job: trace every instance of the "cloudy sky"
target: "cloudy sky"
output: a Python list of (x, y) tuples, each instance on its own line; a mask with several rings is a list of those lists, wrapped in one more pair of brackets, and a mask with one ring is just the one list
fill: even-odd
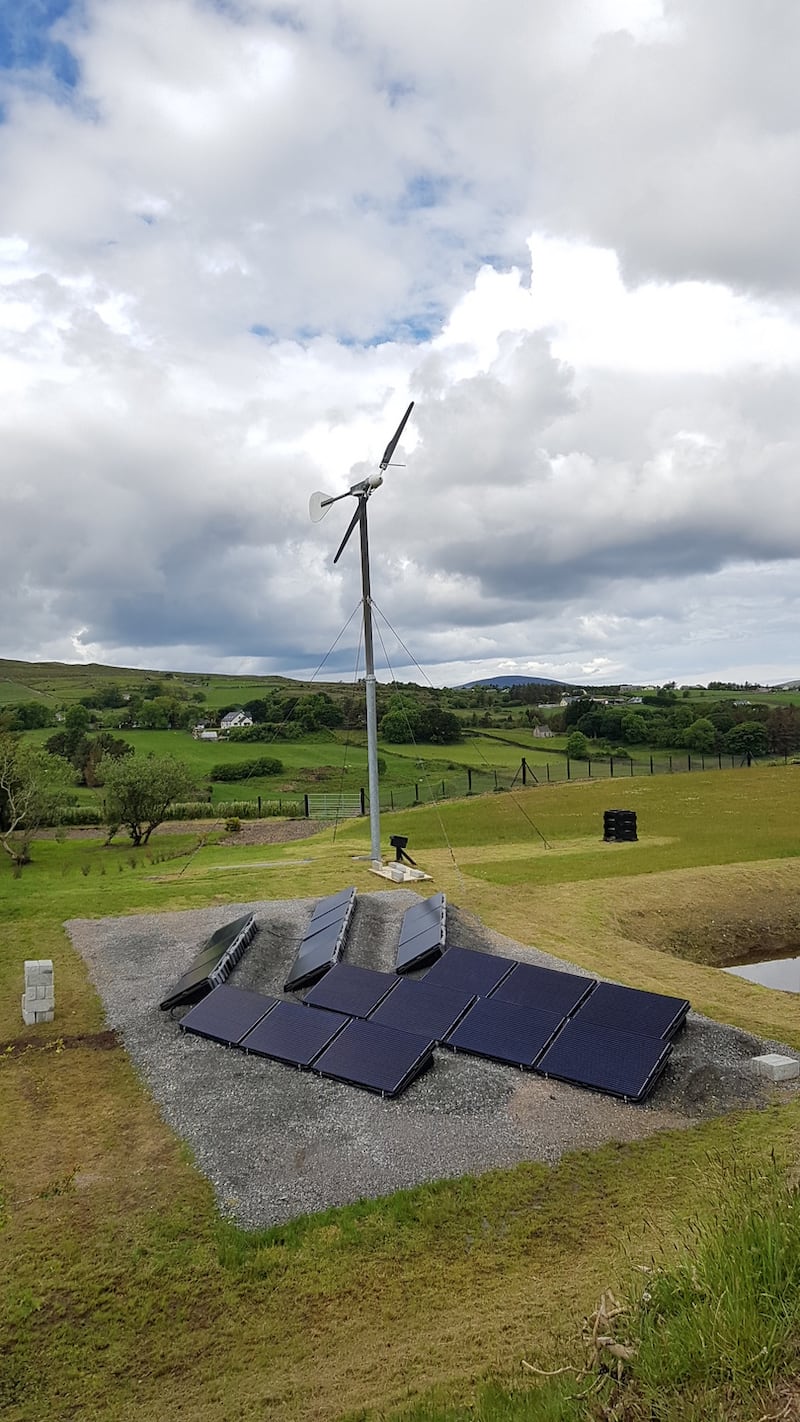
[[(511, 670), (589, 682), (799, 677), (800, 543), (800, 9), (795, 0), (238, 0), (3, 0), (0, 4), (0, 560), (4, 599), (0, 655), (201, 670), (308, 673), (323, 659), (359, 601), (357, 542), (331, 567), (351, 506), (343, 500), (316, 526), (307, 517), (311, 491), (340, 492), (375, 467), (410, 398), (417, 403), (393, 468), (370, 504), (373, 586), (388, 666), (406, 678), (414, 657), (438, 685)], [(353, 675), (359, 641), (354, 618), (326, 662), (326, 674)]]

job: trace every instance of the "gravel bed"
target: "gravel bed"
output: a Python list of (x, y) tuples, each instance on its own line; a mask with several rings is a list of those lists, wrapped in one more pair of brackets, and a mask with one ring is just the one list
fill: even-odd
[[(193, 959), (201, 942), (219, 926), (248, 911), (254, 912), (260, 930), (228, 981), (235, 985), (278, 995), (316, 900), (241, 903), (185, 912), (70, 921), (66, 926), (103, 1001), (109, 1027), (117, 1030), (168, 1124), (189, 1145), (197, 1165), (212, 1182), (221, 1211), (247, 1228), (274, 1225), (296, 1216), (434, 1180), (532, 1161), (554, 1162), (565, 1152), (613, 1141), (629, 1141), (729, 1109), (758, 1105), (775, 1095), (755, 1078), (748, 1058), (767, 1047), (754, 1037), (691, 1014), (659, 1085), (647, 1105), (638, 1106), (473, 1057), (437, 1049), (433, 1066), (395, 1102), (180, 1032), (178, 1022), (159, 1010), (158, 1001)], [(402, 914), (419, 897), (403, 888), (359, 896), (348, 939), (346, 961), (391, 971)], [(583, 970), (490, 931), (474, 918), (448, 905), (448, 942), (578, 972)]]

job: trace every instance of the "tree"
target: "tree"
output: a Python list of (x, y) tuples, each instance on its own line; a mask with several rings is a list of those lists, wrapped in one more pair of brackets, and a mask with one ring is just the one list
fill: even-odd
[(643, 716), (631, 711), (623, 712), (621, 720), (621, 739), (628, 744), (641, 744), (647, 741), (647, 725)]
[(686, 728), (683, 738), (684, 743), (689, 750), (701, 753), (707, 753), (714, 750), (716, 742), (716, 730), (712, 722), (706, 718), (699, 718)]
[(135, 847), (147, 843), (152, 832), (162, 821), (171, 802), (191, 797), (194, 792), (193, 776), (187, 765), (171, 756), (155, 757), (126, 756), (108, 764), (105, 770), (106, 813), (109, 841), (122, 826), (126, 829)]
[(752, 721), (746, 721), (732, 728), (724, 737), (723, 747), (726, 752), (733, 755), (746, 755), (761, 756), (767, 754), (768, 739), (767, 728), (763, 723)]
[(30, 861), (30, 846), (34, 833), (42, 824), (55, 819), (58, 803), (69, 782), (69, 767), (59, 758), (25, 744), (12, 735), (0, 735), (0, 845), (17, 870)]
[(566, 744), (566, 751), (568, 758), (575, 759), (589, 759), (589, 743), (586, 736), (580, 731), (575, 730), (568, 736)]

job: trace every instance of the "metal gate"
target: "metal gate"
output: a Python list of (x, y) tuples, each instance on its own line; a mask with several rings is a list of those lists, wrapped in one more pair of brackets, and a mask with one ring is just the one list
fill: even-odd
[(353, 794), (335, 794), (317, 793), (306, 795), (308, 818), (323, 820), (329, 819), (336, 820), (360, 816), (363, 812), (361, 795), (357, 792)]

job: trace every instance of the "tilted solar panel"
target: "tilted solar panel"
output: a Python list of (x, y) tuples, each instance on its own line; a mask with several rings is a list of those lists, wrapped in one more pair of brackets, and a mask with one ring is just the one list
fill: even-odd
[(630, 988), (612, 983), (599, 982), (575, 1016), (582, 1024), (595, 1024), (662, 1040), (671, 1040), (683, 1024), (690, 1005), (687, 1000)]
[(315, 917), (325, 913), (335, 908), (346, 905), (355, 895), (356, 892), (355, 887), (350, 887), (337, 892), (337, 893), (327, 896), (319, 900), (315, 908), (314, 913)]
[(412, 937), (400, 942), (396, 951), (395, 969), (396, 973), (405, 973), (421, 967), (439, 957), (444, 950), (444, 946), (441, 926), (438, 920), (430, 920), (428, 925)]
[(370, 1015), (371, 1021), (430, 1038), (437, 1042), (443, 1041), (475, 1000), (471, 994), (458, 989), (438, 988), (419, 981), (403, 978), (396, 985), (394, 989)]
[(595, 985), (595, 980), (563, 971), (550, 969), (526, 963), (517, 963), (515, 967), (491, 993), (492, 1000), (501, 1000), (525, 1007), (556, 1013), (563, 1017), (571, 1015)]
[(221, 927), (204, 943), (189, 967), (161, 1001), (160, 1008), (166, 1010), (197, 1001), (225, 980), (234, 966), (240, 959), (257, 931), (254, 914), (247, 914)]
[(565, 1024), (559, 1035), (537, 1064), (538, 1072), (635, 1102), (642, 1101), (649, 1095), (663, 1071), (672, 1049), (671, 1045), (653, 1037), (643, 1037), (595, 1024), (582, 1025), (579, 1013)]
[(447, 1038), (445, 1045), (463, 1051), (527, 1069), (532, 1068), (555, 1037), (563, 1021), (562, 1015), (519, 1006), (491, 998), (479, 998)]
[(302, 1004), (286, 1000), (277, 1002), (275, 1006), (238, 1044), (246, 1051), (299, 1067), (308, 1068), (348, 1022), (350, 1018), (334, 1012), (307, 1011)]
[(398, 984), (398, 979), (390, 974), (348, 963), (338, 963), (305, 995), (304, 1003), (365, 1019)]
[(304, 934), (303, 942), (307, 941), (321, 931), (335, 924), (340, 924), (344, 922), (347, 909), (340, 905), (320, 915), (315, 914), (309, 922)]
[(514, 961), (493, 954), (450, 946), (425, 974), (424, 981), (432, 986), (459, 987), (478, 996), (487, 996), (504, 979), (514, 966)]
[(227, 983), (217, 987), (183, 1017), (179, 1025), (183, 1031), (193, 1033), (227, 1045), (238, 1045), (243, 1037), (268, 1013), (275, 1007), (276, 999), (256, 992), (235, 988)]
[(331, 968), (338, 960), (342, 944), (342, 928), (340, 924), (334, 923), (301, 944), (296, 957), (284, 986), (284, 991), (295, 991), (312, 984)]
[(314, 1069), (321, 1074), (389, 1097), (397, 1095), (431, 1062), (433, 1042), (421, 1036), (360, 1019), (354, 1019), (342, 1030), (314, 1064)]
[(439, 893), (409, 908), (403, 917), (399, 941), (402, 943), (419, 932), (432, 920), (438, 922), (442, 920), (445, 907), (445, 897), (443, 893)]

